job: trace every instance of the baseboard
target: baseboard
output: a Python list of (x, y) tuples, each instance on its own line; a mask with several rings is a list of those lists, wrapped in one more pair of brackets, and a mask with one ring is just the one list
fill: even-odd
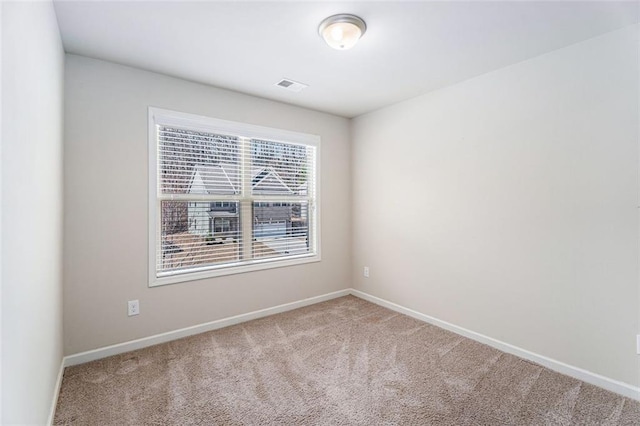
[(636, 400), (640, 401), (640, 388), (549, 358), (447, 322), (413, 310), (355, 289), (346, 289), (285, 304), (177, 330), (72, 355), (64, 357), (60, 370), (50, 416), (52, 422), (64, 367), (75, 365), (155, 345), (209, 331), (307, 306), (351, 294), (362, 299), (434, 325), (524, 359), (528, 360), (557, 372)]
[(58, 400), (59, 394), (61, 387), (65, 365), (65, 360), (64, 357), (61, 361), (59, 370), (57, 378), (49, 414), (47, 425), (53, 425), (54, 418)]
[(529, 351), (441, 320), (357, 290), (351, 289), (351, 294), (362, 299), (431, 324), (511, 354), (530, 361), (560, 373), (619, 394), (632, 399), (640, 401), (640, 388), (618, 381), (600, 375)]
[(288, 311), (318, 303), (340, 297), (349, 295), (352, 289), (346, 289), (264, 309), (193, 326), (159, 334), (139, 339), (67, 356), (64, 358), (64, 366), (72, 366), (107, 357), (159, 344), (178, 339), (213, 330)]

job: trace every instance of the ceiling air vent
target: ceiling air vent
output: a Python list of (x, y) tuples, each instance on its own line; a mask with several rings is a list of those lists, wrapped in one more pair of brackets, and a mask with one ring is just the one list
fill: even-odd
[(285, 78), (275, 84), (277, 86), (293, 92), (299, 92), (304, 89), (308, 87), (308, 85), (288, 79)]

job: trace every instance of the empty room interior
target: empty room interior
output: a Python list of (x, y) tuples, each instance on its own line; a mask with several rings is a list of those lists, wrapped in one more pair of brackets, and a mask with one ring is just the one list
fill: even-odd
[(8, 425), (383, 425), (640, 425), (640, 65), (640, 8), (638, 1), (351, 1), (42, 1), (1, 2), (1, 145), (0, 149), (1, 423)]

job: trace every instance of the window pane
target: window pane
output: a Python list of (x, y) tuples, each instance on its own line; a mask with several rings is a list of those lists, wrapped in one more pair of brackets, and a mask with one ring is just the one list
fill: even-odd
[(320, 242), (316, 228), (315, 213), (319, 206), (316, 199), (317, 157), (320, 141), (318, 136), (294, 133), (163, 110), (149, 107), (149, 115), (155, 135), (150, 135), (150, 149), (157, 154), (151, 164), (149, 186), (153, 200), (149, 209), (152, 228), (149, 237), (152, 249), (149, 255), (152, 270), (155, 264), (156, 273), (149, 276), (151, 286), (187, 281), (191, 279), (270, 268), (277, 266), (317, 261)]
[(158, 272), (164, 272), (199, 266), (224, 264), (240, 260), (241, 247), (240, 236), (239, 203), (235, 202), (228, 202), (226, 207), (215, 207), (219, 202), (188, 202), (162, 201), (161, 206), (161, 247), (158, 256)]
[(309, 218), (307, 201), (297, 203), (276, 203), (266, 206), (257, 203), (253, 203), (253, 258), (284, 257), (309, 253)]
[(251, 181), (252, 194), (261, 195), (277, 194), (306, 196), (309, 192), (307, 183), (313, 179), (309, 174), (313, 168), (313, 148), (305, 146), (260, 140), (251, 140)]
[(158, 165), (159, 189), (161, 194), (198, 194), (223, 195), (240, 194), (240, 151), (238, 138), (163, 126), (158, 127), (158, 150), (159, 160)]

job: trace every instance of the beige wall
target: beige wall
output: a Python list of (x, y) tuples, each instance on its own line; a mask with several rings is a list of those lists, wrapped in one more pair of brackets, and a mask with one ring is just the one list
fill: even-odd
[(5, 424), (45, 424), (49, 415), (62, 359), (62, 145), (63, 75), (64, 55), (52, 2), (2, 2), (2, 46), (2, 104), (1, 215), (2, 241), (1, 245), (2, 319), (2, 415), (0, 423)]
[[(352, 128), (354, 248), (353, 283), (357, 289), (522, 348), (633, 385), (640, 384), (640, 363), (635, 351), (635, 335), (640, 332), (638, 268), (638, 26), (632, 26), (354, 119)], [(370, 279), (362, 278), (362, 267), (370, 266)]]
[[(64, 308), (65, 354), (72, 354), (302, 299), (350, 287), (350, 199), (349, 170), (350, 160), (349, 123), (347, 119), (110, 63), (67, 54), (65, 89), (65, 195)], [(217, 118), (319, 135), (322, 139), (321, 161), (322, 233), (322, 262), (151, 288), (147, 287), (147, 226), (148, 220), (147, 199), (148, 169), (147, 106), (152, 106)], [(140, 299), (141, 315), (127, 318), (127, 300)]]

